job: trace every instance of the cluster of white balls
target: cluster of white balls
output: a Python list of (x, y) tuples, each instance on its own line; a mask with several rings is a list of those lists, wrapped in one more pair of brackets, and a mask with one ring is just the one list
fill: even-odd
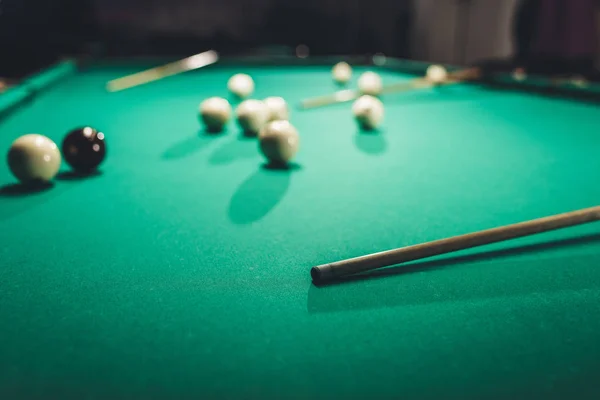
[[(360, 75), (357, 82), (359, 92), (364, 95), (379, 96), (383, 88), (382, 78), (376, 73), (371, 71), (367, 71)], [(332, 72), (333, 79), (337, 84), (344, 85), (350, 82), (353, 74), (352, 67), (346, 62), (339, 62), (333, 67)]]
[[(360, 75), (357, 82), (358, 90), (361, 95), (354, 103), (352, 107), (352, 111), (354, 118), (361, 129), (368, 130), (372, 130), (378, 128), (383, 121), (384, 111), (383, 103), (377, 98), (381, 93), (383, 89), (383, 82), (381, 76), (376, 73), (371, 71), (367, 71)], [(336, 83), (342, 85), (350, 82), (353, 72), (351, 66), (345, 62), (340, 62), (335, 65), (332, 70), (333, 79)]]
[[(287, 102), (281, 97), (268, 97), (262, 100), (248, 99), (253, 93), (255, 88), (254, 80), (248, 74), (235, 74), (229, 80), (227, 86), (230, 93), (241, 102), (235, 109), (235, 117), (239, 126), (247, 136), (257, 136), (259, 143), (259, 149), (268, 161), (272, 163), (283, 164), (290, 162), (298, 151), (299, 143), (299, 136), (297, 130), (289, 121), (290, 114)], [(231, 118), (232, 112), (232, 106), (227, 99), (220, 97), (211, 97), (201, 102), (199, 109), (200, 119), (208, 131), (213, 132), (222, 131)]]
[[(268, 161), (278, 163), (287, 163), (294, 157), (298, 149), (299, 141), (299, 136), (297, 131), (289, 121), (289, 109), (285, 100), (281, 97), (269, 97), (263, 100), (248, 99), (254, 93), (255, 87), (254, 79), (246, 74), (240, 73), (232, 76), (227, 83), (228, 90), (235, 99), (242, 102), (235, 108), (235, 117), (239, 126), (246, 135), (258, 137), (260, 150)], [(357, 85), (360, 96), (353, 104), (352, 111), (355, 120), (361, 129), (368, 130), (377, 129), (382, 123), (384, 116), (384, 105), (378, 97), (383, 93), (383, 82), (380, 75), (372, 71), (366, 71), (359, 76)], [(200, 117), (207, 130), (214, 132), (221, 131), (232, 117), (232, 107), (229, 101), (222, 97), (211, 97), (202, 102), (199, 109)], [(333, 79), (337, 84), (344, 85), (349, 83), (353, 74), (352, 67), (346, 62), (340, 62), (333, 67), (332, 72)], [(436, 85), (444, 83), (448, 77), (447, 71), (442, 66), (432, 65), (427, 70), (425, 79)]]
[[(368, 130), (377, 129), (383, 121), (384, 113), (384, 108), (383, 104), (379, 98), (383, 91), (383, 82), (381, 76), (374, 72), (370, 71), (366, 71), (359, 76), (357, 83), (358, 91), (361, 95), (354, 103), (352, 107), (353, 116), (361, 129)], [(353, 73), (352, 68), (347, 62), (339, 62), (332, 68), (332, 75), (333, 79), (337, 84), (344, 85), (350, 82)], [(448, 77), (448, 73), (444, 67), (439, 65), (431, 65), (426, 72), (425, 79), (435, 85), (440, 85), (447, 81)]]

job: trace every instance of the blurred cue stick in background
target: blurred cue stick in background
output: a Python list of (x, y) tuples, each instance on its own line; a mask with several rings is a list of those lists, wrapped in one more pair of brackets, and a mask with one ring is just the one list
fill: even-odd
[[(404, 81), (383, 86), (381, 95), (401, 93), (414, 90), (427, 88), (435, 86), (442, 86), (460, 83), (464, 81), (479, 79), (480, 75), (480, 71), (476, 68), (470, 68), (449, 73), (446, 81), (440, 84), (434, 83), (423, 77), (413, 79), (409, 81)], [(355, 100), (362, 95), (360, 91), (352, 89), (344, 89), (336, 92), (330, 95), (321, 96), (304, 100), (300, 105), (300, 109), (308, 109), (321, 107)]]
[(175, 62), (153, 68), (107, 82), (107, 90), (110, 92), (116, 92), (144, 84), (159, 80), (164, 78), (200, 68), (216, 63), (219, 58), (219, 54), (215, 51), (212, 50), (200, 53)]
[(8, 89), (9, 87), (9, 82), (6, 80), (0, 77), (0, 93), (2, 93)]

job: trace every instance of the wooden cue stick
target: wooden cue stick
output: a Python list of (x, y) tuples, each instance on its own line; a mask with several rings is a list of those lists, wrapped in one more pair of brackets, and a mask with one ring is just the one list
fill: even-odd
[(321, 282), (348, 275), (434, 256), (531, 235), (593, 222), (600, 220), (600, 206), (579, 210), (514, 224), (448, 238), (358, 257), (313, 267), (310, 272), (314, 281)]
[[(321, 107), (334, 104), (349, 102), (358, 99), (362, 94), (360, 91), (351, 89), (338, 91), (330, 95), (321, 96), (305, 100), (299, 105), (303, 109), (308, 109)], [(418, 78), (405, 82), (399, 82), (383, 86), (381, 94), (399, 93), (416, 89), (434, 86), (434, 84), (423, 78)]]
[(219, 58), (218, 53), (212, 50), (210, 50), (168, 64), (156, 67), (130, 75), (107, 82), (107, 90), (111, 92), (116, 92), (161, 79), (166, 77), (201, 68), (217, 62)]
[[(395, 83), (383, 86), (381, 94), (387, 94), (398, 93), (435, 86), (440, 86), (459, 83), (465, 80), (473, 79), (478, 76), (478, 70), (471, 68), (450, 73), (447, 80), (443, 83), (437, 84), (430, 81), (426, 78), (416, 78), (409, 81)], [(320, 96), (302, 101), (300, 105), (301, 109), (308, 109), (315, 108), (352, 101), (361, 96), (360, 90), (345, 89), (334, 93), (330, 95)]]

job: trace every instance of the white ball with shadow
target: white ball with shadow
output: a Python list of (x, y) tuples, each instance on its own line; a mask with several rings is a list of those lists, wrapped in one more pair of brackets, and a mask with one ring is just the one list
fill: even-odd
[(332, 72), (333, 79), (336, 83), (340, 84), (344, 84), (348, 83), (351, 79), (352, 75), (352, 68), (348, 63), (344, 62), (339, 62), (333, 67)]
[(358, 88), (360, 93), (366, 95), (377, 96), (381, 94), (383, 87), (383, 82), (381, 76), (376, 73), (371, 71), (367, 71), (360, 76), (358, 80)]
[(12, 144), (9, 150), (7, 158), (9, 168), (15, 177), (24, 183), (47, 182), (51, 181), (58, 173), (62, 160), (59, 148), (52, 140), (45, 136), (38, 134), (27, 134), (16, 139)]
[(253, 93), (255, 88), (255, 84), (251, 76), (246, 74), (240, 73), (232, 76), (228, 81), (227, 85), (228, 89), (232, 94), (238, 98), (243, 99), (249, 97)]
[(286, 101), (281, 97), (277, 97), (275, 96), (264, 99), (264, 102), (267, 107), (269, 114), (269, 121), (282, 120), (289, 120), (289, 109)]
[(266, 105), (263, 101), (253, 99), (249, 99), (242, 102), (236, 109), (236, 118), (239, 125), (246, 134), (256, 136), (269, 120), (269, 111)]
[(378, 98), (368, 95), (363, 95), (355, 101), (352, 107), (352, 112), (355, 119), (361, 129), (368, 130), (373, 130), (379, 127), (383, 120), (384, 116), (384, 107), (382, 102)]
[(262, 129), (259, 135), (259, 147), (261, 152), (270, 163), (284, 165), (288, 163), (293, 159), (297, 152), (299, 147), (299, 135), (297, 130), (288, 120), (277, 120), (269, 123)]
[(212, 97), (205, 100), (200, 104), (199, 109), (200, 117), (205, 127), (210, 131), (221, 131), (231, 118), (232, 108), (228, 100), (221, 97)]
[(427, 68), (426, 73), (426, 79), (431, 82), (435, 84), (442, 84), (447, 80), (448, 76), (447, 70), (443, 66), (439, 65), (432, 65)]

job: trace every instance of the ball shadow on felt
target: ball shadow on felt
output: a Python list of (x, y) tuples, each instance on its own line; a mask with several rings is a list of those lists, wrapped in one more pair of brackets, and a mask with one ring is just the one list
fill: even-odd
[(0, 188), (0, 197), (20, 197), (32, 195), (48, 191), (54, 187), (54, 184), (51, 182), (34, 182), (32, 183), (18, 183), (5, 185)]
[(385, 139), (384, 131), (378, 129), (368, 130), (364, 129), (360, 129), (355, 136), (355, 144), (358, 149), (363, 152), (370, 155), (379, 155), (385, 153), (387, 149), (387, 143)]
[(291, 164), (287, 168), (265, 164), (260, 167), (239, 186), (230, 201), (228, 212), (229, 217), (232, 222), (239, 225), (243, 225), (255, 222), (260, 220), (266, 216), (284, 199), (289, 187), (292, 174), (301, 168), (296, 164)]
[(269, 171), (273, 171), (290, 172), (302, 170), (302, 166), (300, 164), (293, 162), (286, 163), (270, 162), (266, 162), (261, 165), (260, 169), (261, 168)]
[(18, 183), (8, 184), (0, 187), (0, 222), (31, 210), (57, 196), (61, 193), (68, 187), (74, 187), (71, 185), (55, 185), (51, 182), (47, 182), (42, 184), (28, 184)]
[(176, 160), (190, 156), (201, 150), (210, 144), (214, 139), (222, 136), (225, 132), (225, 130), (215, 132), (204, 129), (202, 129), (195, 135), (186, 136), (173, 144), (162, 153), (162, 158), (166, 160)]
[(209, 163), (213, 165), (224, 165), (229, 164), (237, 160), (252, 158), (260, 156), (256, 136), (250, 136), (242, 132), (234, 139), (225, 143), (214, 151), (209, 158)]
[(102, 176), (103, 172), (99, 169), (95, 169), (88, 172), (80, 172), (72, 170), (61, 172), (56, 176), (56, 180), (61, 181), (79, 181), (91, 179), (96, 178)]

